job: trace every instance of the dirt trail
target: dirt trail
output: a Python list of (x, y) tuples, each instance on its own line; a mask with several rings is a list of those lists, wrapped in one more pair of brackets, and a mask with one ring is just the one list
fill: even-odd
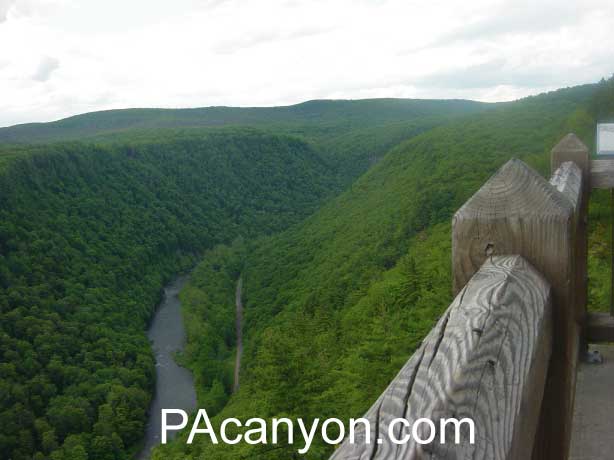
[(235, 300), (236, 308), (236, 334), (237, 338), (235, 367), (234, 372), (234, 379), (233, 392), (236, 392), (239, 388), (239, 379), (241, 359), (243, 349), (242, 338), (242, 323), (243, 315), (242, 292), (242, 278), (239, 277), (236, 288), (236, 296)]

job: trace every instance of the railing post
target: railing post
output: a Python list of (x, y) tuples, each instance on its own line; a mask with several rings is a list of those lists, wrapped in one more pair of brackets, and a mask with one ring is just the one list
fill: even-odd
[(505, 164), (454, 216), (452, 235), (453, 275), (454, 290), (457, 294), (489, 256), (516, 254), (523, 256), (546, 277), (553, 289), (553, 349), (533, 459), (565, 460), (568, 455), (571, 430), (578, 344), (575, 300), (574, 291), (577, 277), (575, 270), (577, 205), (582, 184), (582, 171), (572, 163), (565, 163), (565, 172), (560, 174), (559, 185), (553, 185), (521, 161), (514, 159)]
[(588, 148), (575, 134), (570, 133), (561, 140), (551, 151), (551, 171), (553, 175), (564, 162), (572, 161), (579, 167), (582, 173), (582, 186), (576, 230), (576, 276), (576, 319), (580, 332), (580, 351), (581, 357), (587, 350), (587, 316), (588, 288), (588, 207), (591, 189), (590, 176), (590, 157)]

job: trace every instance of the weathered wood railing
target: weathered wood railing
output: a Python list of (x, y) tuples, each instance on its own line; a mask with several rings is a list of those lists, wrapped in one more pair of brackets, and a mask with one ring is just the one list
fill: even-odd
[[(453, 288), (456, 298), (422, 344), (364, 417), (370, 421), (370, 432), (356, 430), (353, 444), (347, 438), (330, 459), (482, 459), (486, 460), (531, 459), (565, 460), (568, 456), (575, 389), (576, 365), (585, 341), (587, 274), (586, 216), (589, 190), (589, 150), (573, 135), (567, 135), (552, 151), (552, 176), (549, 182), (521, 161), (513, 159), (504, 165), (454, 216), (452, 231)], [(463, 424), (459, 443), (454, 442), (454, 424), (446, 425), (446, 444), (440, 443), (442, 433), (438, 431), (433, 442), (421, 445), (409, 435), (408, 442), (397, 444), (412, 432), (410, 428), (420, 418), (430, 419), (437, 428), (441, 419), (473, 419), (475, 426), (475, 442), (470, 444), (468, 426)], [(420, 424), (420, 439), (429, 438), (429, 425)]]

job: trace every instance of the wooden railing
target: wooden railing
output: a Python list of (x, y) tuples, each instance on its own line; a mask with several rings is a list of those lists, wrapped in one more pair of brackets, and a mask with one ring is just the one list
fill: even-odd
[[(370, 432), (357, 430), (353, 444), (347, 438), (330, 459), (483, 459), (487, 460), (528, 459), (566, 460), (569, 449), (577, 364), (580, 352), (585, 346), (587, 283), (587, 235), (586, 224), (590, 168), (588, 150), (576, 136), (569, 134), (552, 151), (552, 178), (547, 181), (523, 162), (515, 159), (509, 161), (472, 197), (454, 215), (452, 231), (452, 254), (454, 301), (420, 346), (364, 417), (369, 420)], [(445, 444), (440, 443), (440, 431), (431, 444), (419, 444), (411, 437), (403, 445), (392, 441), (404, 439), (419, 418), (430, 419), (437, 428), (441, 419), (473, 419), (475, 426), (475, 443), (470, 443), (467, 425), (463, 425), (459, 444), (454, 442), (454, 426), (449, 423)], [(395, 419), (405, 419), (407, 424), (393, 423), (394, 440), (388, 429)], [(430, 431), (428, 425), (421, 424), (420, 429)], [(424, 433), (420, 438), (428, 438), (430, 433)]]

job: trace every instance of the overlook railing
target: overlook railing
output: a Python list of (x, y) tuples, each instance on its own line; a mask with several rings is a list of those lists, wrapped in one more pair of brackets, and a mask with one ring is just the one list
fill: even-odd
[[(487, 460), (528, 459), (566, 460), (568, 456), (575, 390), (576, 364), (586, 342), (587, 258), (587, 214), (590, 168), (588, 149), (575, 135), (569, 134), (552, 151), (552, 176), (549, 182), (521, 161), (512, 159), (489, 179), (454, 215), (452, 230), (453, 287), (456, 298), (420, 346), (364, 417), (370, 421), (370, 433), (358, 423), (353, 444), (346, 440), (330, 459), (483, 459)], [(389, 436), (391, 422), (395, 441), (407, 438), (415, 422), (422, 418), (432, 420), (436, 428), (435, 441), (420, 445), (409, 435), (409, 442), (398, 444)], [(460, 443), (454, 443), (454, 424), (440, 428), (440, 420), (471, 418), (475, 425), (475, 443), (469, 443), (470, 430), (466, 424), (460, 426)], [(430, 428), (422, 423), (419, 430), (421, 440), (429, 438)], [(439, 443), (442, 433), (446, 436), (446, 444)], [(407, 424), (392, 422), (396, 419), (405, 419)]]

